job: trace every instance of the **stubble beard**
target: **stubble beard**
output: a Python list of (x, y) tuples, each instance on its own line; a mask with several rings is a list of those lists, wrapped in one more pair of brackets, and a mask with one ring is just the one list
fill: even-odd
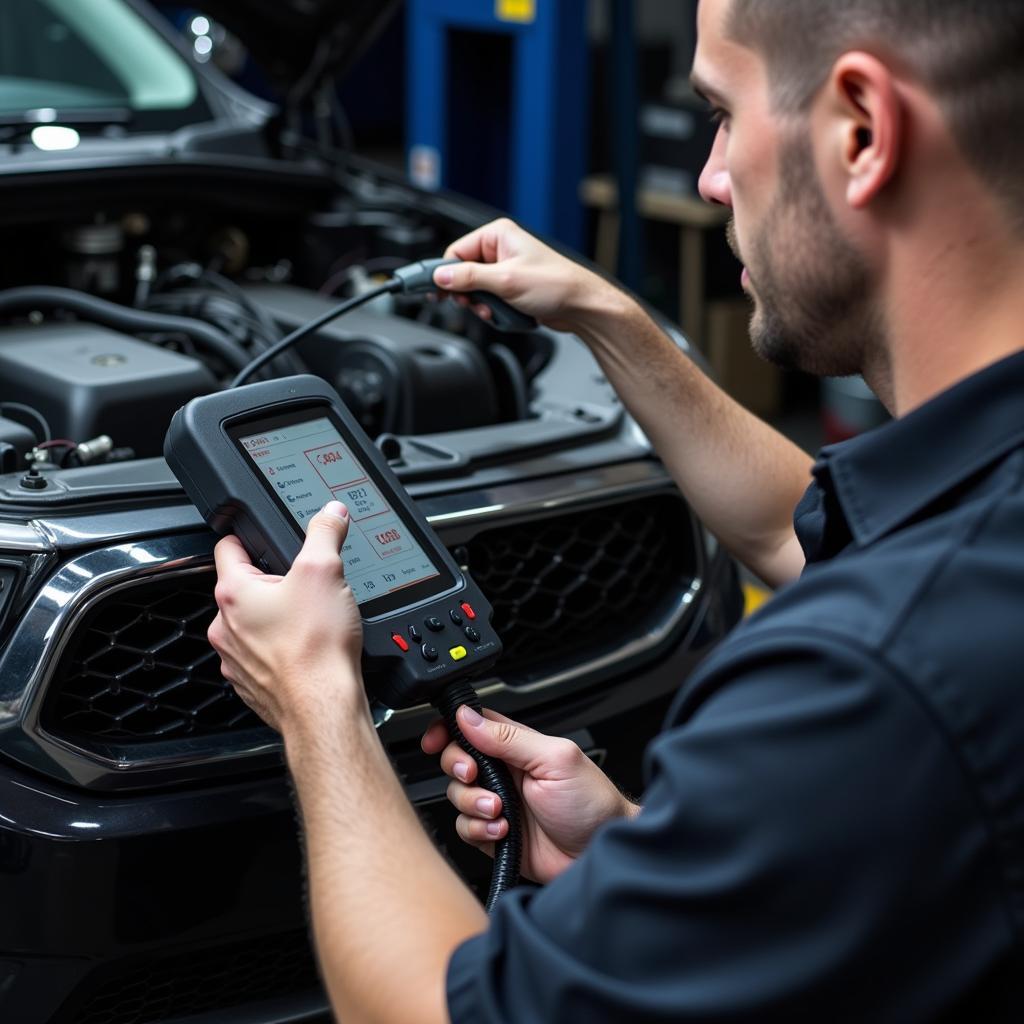
[[(872, 298), (871, 275), (862, 257), (843, 236), (829, 208), (815, 171), (809, 142), (803, 137), (785, 143), (780, 159), (780, 190), (751, 244), (749, 268), (755, 304), (750, 324), (751, 343), (759, 356), (778, 367), (823, 376), (848, 376), (864, 372), (865, 366), (885, 341)], [(734, 223), (730, 223), (727, 234), (732, 249), (741, 260)]]

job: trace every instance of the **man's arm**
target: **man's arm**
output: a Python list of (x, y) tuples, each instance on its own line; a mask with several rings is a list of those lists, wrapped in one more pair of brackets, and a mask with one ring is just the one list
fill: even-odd
[(793, 529), (792, 513), (811, 480), (812, 460), (792, 442), (737, 403), (700, 370), (633, 300), (609, 287), (593, 291), (587, 311), (577, 321), (576, 332), (587, 342), (618, 395), (643, 430), (697, 515), (735, 556), (770, 586), (777, 586), (796, 578), (804, 568), (804, 555)]
[[(335, 723), (289, 728), (285, 735), (286, 756), (294, 779), (304, 826), (312, 917), (321, 971), (338, 1019), (345, 1022), (400, 1021), (404, 1024), (439, 1024), (448, 1020), (445, 984), (447, 964), (455, 948), (466, 939), (485, 930), (487, 919), (479, 903), (446, 863), (426, 835), (402, 789), (376, 735), (363, 703), (363, 708), (348, 707)], [(361, 690), (361, 682), (352, 681), (352, 691)]]
[(448, 254), (469, 262), (441, 268), (435, 275), (436, 284), (450, 291), (490, 290), (555, 329), (575, 332), (588, 344), (623, 403), (638, 422), (699, 517), (739, 560), (772, 586), (778, 586), (799, 576), (805, 560), (792, 526), (793, 511), (810, 482), (811, 459), (795, 445), (730, 398), (701, 371), (633, 300), (603, 279), (557, 253), (508, 220), (484, 226), (450, 246)]
[(445, 974), (450, 955), (463, 940), (486, 929), (487, 918), (476, 899), (443, 860), (425, 834), (398, 781), (372, 725), (360, 675), (361, 619), (338, 556), (348, 528), (348, 515), (339, 503), (332, 503), (310, 522), (304, 546), (287, 577), (268, 576), (255, 569), (236, 537), (224, 537), (216, 547), (218, 615), (209, 629), (209, 639), (222, 658), (222, 671), (245, 702), (282, 735), (304, 822), (313, 922), (322, 973), (337, 1017), (344, 1022), (400, 1021), (404, 1024), (442, 1024), (446, 1021)]

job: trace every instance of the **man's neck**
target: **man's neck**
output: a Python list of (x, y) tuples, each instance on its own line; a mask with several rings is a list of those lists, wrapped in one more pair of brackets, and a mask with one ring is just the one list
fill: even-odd
[(865, 370), (865, 378), (897, 416), (902, 416), (969, 376), (1024, 348), (1024, 244), (1007, 230), (1008, 217), (998, 224), (994, 215), (969, 224), (968, 219), (949, 212), (945, 224), (935, 226), (924, 239), (893, 247), (888, 277), (889, 287), (885, 302), (888, 351)]

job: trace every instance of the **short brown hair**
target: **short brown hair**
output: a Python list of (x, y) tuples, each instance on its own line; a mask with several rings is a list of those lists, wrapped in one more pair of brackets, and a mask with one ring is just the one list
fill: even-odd
[(979, 175), (1006, 203), (1019, 229), (1024, 233), (1024, 0), (731, 0), (728, 21), (729, 36), (765, 56), (776, 108), (789, 112), (805, 111), (827, 78), (833, 63), (844, 52), (854, 48), (883, 49), (921, 81), (941, 105), (958, 146)]

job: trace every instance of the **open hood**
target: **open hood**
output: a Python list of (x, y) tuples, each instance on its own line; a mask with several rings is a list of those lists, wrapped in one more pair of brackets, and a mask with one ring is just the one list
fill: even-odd
[(326, 76), (342, 76), (391, 19), (401, 4), (401, 0), (202, 0), (197, 5), (205, 13), (222, 24), (245, 44), (261, 67), (293, 101), (303, 98)]

